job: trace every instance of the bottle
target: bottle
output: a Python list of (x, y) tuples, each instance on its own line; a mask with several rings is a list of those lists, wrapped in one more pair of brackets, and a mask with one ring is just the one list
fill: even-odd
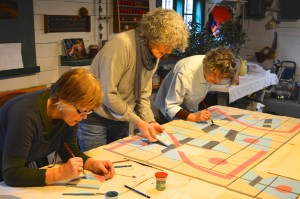
[(245, 76), (247, 73), (247, 61), (242, 59), (240, 56), (240, 66), (239, 75), (241, 76)]

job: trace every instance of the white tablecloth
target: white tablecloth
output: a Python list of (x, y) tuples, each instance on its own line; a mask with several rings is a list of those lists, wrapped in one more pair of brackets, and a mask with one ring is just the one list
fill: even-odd
[(275, 85), (278, 84), (278, 79), (276, 75), (276, 74), (266, 71), (266, 72), (258, 74), (247, 74), (244, 76), (240, 76), (239, 79), (239, 85), (233, 85), (231, 86), (227, 84), (228, 85), (212, 85), (210, 91), (214, 91), (228, 93), (229, 95), (229, 103), (233, 102), (245, 96), (260, 90), (271, 85)]

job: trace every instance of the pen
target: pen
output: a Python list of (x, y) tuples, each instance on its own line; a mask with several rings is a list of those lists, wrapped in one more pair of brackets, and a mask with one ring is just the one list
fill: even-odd
[(68, 184), (65, 186), (72, 187), (82, 188), (91, 189), (99, 189), (99, 185), (89, 185), (91, 186), (87, 185), (83, 185), (77, 184), (78, 185), (74, 184)]
[[(63, 143), (66, 149), (70, 155), (71, 157), (75, 157), (75, 156), (70, 148), (66, 142)], [(85, 175), (84, 169), (82, 169), (83, 174)]]
[(61, 195), (79, 195), (80, 197), (80, 195), (84, 196), (91, 195), (104, 195), (104, 193), (99, 193), (85, 192), (81, 192), (83, 193), (77, 192), (79, 193), (64, 193)]
[[(206, 110), (208, 111), (206, 104), (203, 99), (202, 102)], [(215, 125), (214, 124), (214, 123), (211, 117), (210, 118), (211, 122), (212, 122), (211, 126)]]
[(116, 174), (116, 175), (128, 177), (136, 178), (136, 176), (132, 175), (133, 176), (129, 175), (121, 174)]
[(128, 186), (129, 185), (124, 185), (125, 187), (143, 196), (147, 198), (150, 198), (150, 196), (145, 194), (146, 193), (143, 193), (133, 188)]
[(116, 165), (118, 166), (114, 166), (114, 168), (119, 168), (128, 167), (132, 167), (132, 165)]

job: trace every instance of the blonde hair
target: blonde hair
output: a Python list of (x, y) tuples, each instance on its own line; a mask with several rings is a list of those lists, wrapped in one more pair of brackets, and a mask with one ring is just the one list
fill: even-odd
[(144, 41), (148, 44), (155, 44), (159, 43), (172, 48), (172, 49), (179, 48), (183, 53), (188, 45), (189, 30), (186, 24), (185, 24), (183, 19), (176, 11), (168, 9), (157, 8), (152, 11), (148, 12), (141, 20), (138, 27), (139, 34)]
[(103, 93), (102, 88), (99, 82), (96, 77), (85, 69), (72, 69), (63, 74), (51, 87), (51, 97), (54, 102), (58, 102), (58, 100), (61, 100), (68, 104), (76, 106), (83, 107), (96, 108), (100, 106), (103, 100)]
[(214, 49), (205, 54), (205, 57), (203, 61), (203, 65), (204, 71), (212, 73), (214, 73), (217, 71), (219, 71), (221, 75), (231, 78), (234, 74), (236, 70), (236, 65), (235, 58), (232, 52), (228, 49), (223, 47), (219, 47), (219, 48)]

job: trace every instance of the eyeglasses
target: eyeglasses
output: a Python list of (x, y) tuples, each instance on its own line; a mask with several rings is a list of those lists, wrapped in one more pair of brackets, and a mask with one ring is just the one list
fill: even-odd
[(79, 115), (87, 114), (87, 115), (92, 113), (93, 111), (94, 110), (88, 111), (80, 111), (80, 109), (76, 106), (74, 106), (76, 110)]

